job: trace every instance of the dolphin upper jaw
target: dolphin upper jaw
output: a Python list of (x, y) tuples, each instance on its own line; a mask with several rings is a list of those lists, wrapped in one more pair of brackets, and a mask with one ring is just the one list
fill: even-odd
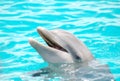
[(50, 31), (46, 30), (43, 28), (38, 28), (37, 30), (40, 35), (45, 41), (48, 45), (49, 46), (56, 49), (66, 52), (68, 52), (65, 48), (58, 44), (57, 41), (53, 40), (56, 39), (54, 35), (53, 37), (53, 35)]

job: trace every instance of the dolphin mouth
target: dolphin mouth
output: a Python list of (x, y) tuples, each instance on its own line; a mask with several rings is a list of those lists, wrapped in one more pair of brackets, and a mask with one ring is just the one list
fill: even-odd
[(54, 41), (55, 40), (50, 37), (52, 36), (48, 34), (50, 34), (50, 32), (42, 29), (43, 28), (38, 28), (37, 30), (40, 35), (49, 47), (59, 50), (65, 52), (69, 52), (67, 50)]

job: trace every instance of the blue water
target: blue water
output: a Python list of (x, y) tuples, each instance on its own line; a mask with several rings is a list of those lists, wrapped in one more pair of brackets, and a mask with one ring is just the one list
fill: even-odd
[[(63, 29), (72, 33), (86, 44), (91, 51), (94, 57), (104, 63), (108, 64), (112, 73), (117, 81), (120, 81), (120, 1), (113, 0), (100, 0), (102, 1), (94, 0), (89, 1), (85, 0), (0, 0), (0, 81), (22, 81), (22, 80), (19, 75), (24, 75), (24, 73), (29, 72), (31, 72), (47, 66), (47, 64), (37, 52), (32, 48), (28, 42), (28, 38), (32, 37), (36, 39), (45, 44), (45, 43), (40, 37), (36, 31), (37, 26), (43, 27), (49, 30), (58, 29)], [(58, 81), (56, 77), (54, 79), (49, 81)]]

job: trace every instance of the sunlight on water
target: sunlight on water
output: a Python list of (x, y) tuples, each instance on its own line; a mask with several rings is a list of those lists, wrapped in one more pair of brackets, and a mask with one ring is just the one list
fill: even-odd
[[(37, 26), (43, 27), (50, 30), (59, 29), (63, 29), (72, 33), (86, 44), (91, 51), (94, 57), (99, 60), (103, 63), (108, 64), (110, 69), (116, 80), (116, 81), (120, 81), (120, 39), (119, 41), (120, 35), (120, 1), (114, 0), (98, 1), (94, 0), (90, 1), (86, 0), (77, 1), (71, 0), (19, 0), (21, 1), (15, 0), (6, 0), (8, 1), (1, 0), (0, 3), (0, 57), (0, 81), (54, 81), (63, 81), (70, 78), (71, 78), (71, 76), (65, 77), (64, 78), (57, 76), (56, 75), (52, 77), (46, 78), (47, 75), (40, 77), (34, 77), (28, 76), (33, 73), (35, 72), (33, 71), (37, 71), (41, 68), (47, 67), (48, 65), (47, 63), (43, 61), (42, 57), (29, 45), (28, 40), (31, 37), (35, 38), (44, 44), (46, 43), (41, 39), (41, 38), (36, 31)], [(81, 78), (81, 81), (88, 81), (87, 79), (82, 76), (75, 75), (80, 78)], [(99, 81), (99, 79), (95, 80), (93, 81)]]

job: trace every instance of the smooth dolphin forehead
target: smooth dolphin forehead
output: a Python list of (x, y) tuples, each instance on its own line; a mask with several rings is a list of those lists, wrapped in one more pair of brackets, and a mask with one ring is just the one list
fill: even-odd
[(74, 35), (66, 31), (62, 30), (51, 30), (52, 34), (53, 32), (54, 34), (59, 36), (59, 37), (72, 36)]
[(63, 43), (67, 44), (72, 43), (76, 43), (74, 42), (79, 40), (73, 35), (73, 34), (63, 30), (52, 30), (50, 31), (55, 38), (56, 42), (59, 41), (58, 44), (61, 40), (62, 42)]

